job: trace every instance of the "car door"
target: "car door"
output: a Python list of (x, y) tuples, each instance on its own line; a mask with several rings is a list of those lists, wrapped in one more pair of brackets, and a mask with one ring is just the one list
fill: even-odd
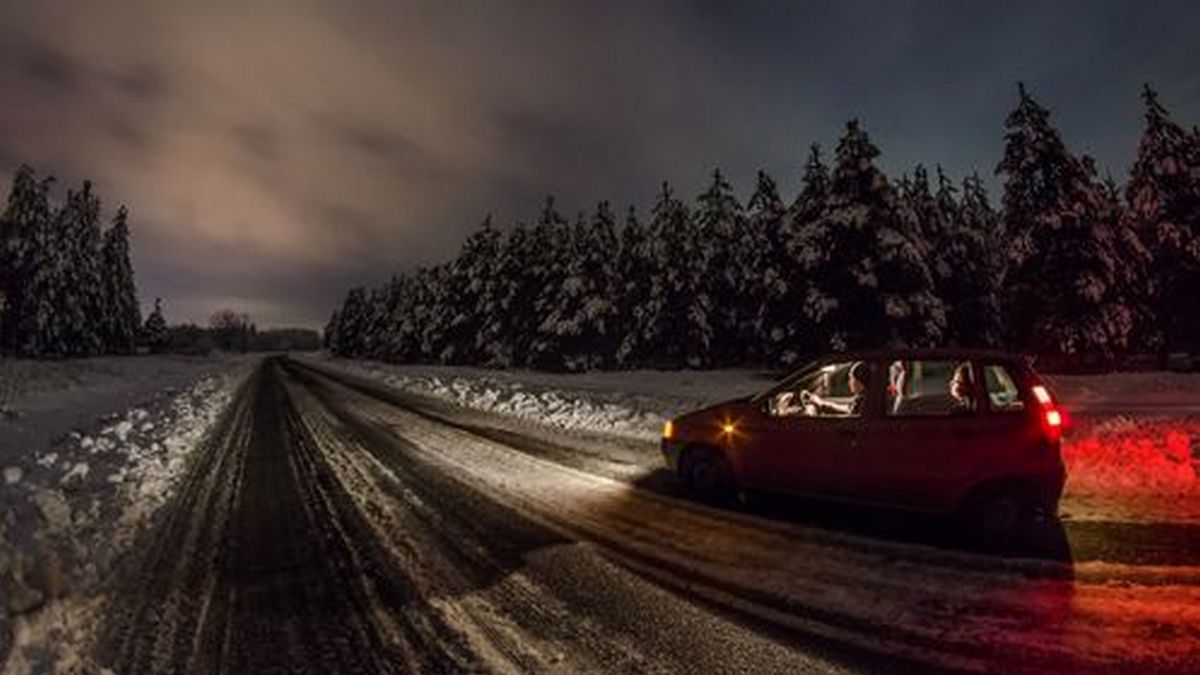
[[(862, 501), (927, 510), (944, 510), (952, 506), (964, 485), (970, 482), (976, 470), (982, 403), (974, 383), (979, 381), (977, 365), (967, 360), (946, 359), (936, 361), (904, 360), (902, 388), (888, 393), (882, 411), (860, 443), (861, 471), (854, 496)], [(969, 374), (972, 388), (969, 405), (949, 394), (954, 372), (960, 368)]]
[[(743, 459), (747, 483), (757, 487), (783, 492), (840, 497), (853, 490), (857, 478), (855, 452), (869, 418), (873, 391), (869, 382), (859, 411), (851, 414), (819, 409), (796, 410), (786, 413), (766, 402), (745, 432), (742, 441), (745, 447)], [(840, 405), (850, 400), (848, 385), (841, 380), (847, 377), (853, 362), (826, 364), (811, 376), (799, 378), (794, 387), (779, 393), (826, 390), (827, 399)], [(819, 383), (822, 376), (831, 380), (827, 385)]]

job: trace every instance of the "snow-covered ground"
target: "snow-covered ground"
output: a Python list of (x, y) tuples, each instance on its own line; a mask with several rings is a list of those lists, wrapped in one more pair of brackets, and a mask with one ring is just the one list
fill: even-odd
[(4, 515), (0, 523), (0, 657), (3, 672), (70, 671), (75, 652), (95, 618), (93, 591), (171, 492), (191, 452), (224, 408), (255, 361), (243, 358), (150, 356), (50, 362), (7, 361), (0, 364), (0, 501)]
[[(1064, 455), (1070, 474), (1063, 511), (1074, 519), (1200, 521), (1200, 375), (1156, 372), (1047, 377), (1068, 412), (1072, 427), (1064, 443)], [(701, 371), (639, 371), (563, 374), (420, 365), (400, 365), (322, 357), (323, 363), (406, 390), (443, 399), (471, 408), (508, 415), (537, 424), (649, 441), (657, 440), (663, 420), (708, 404), (764, 390), (773, 382), (772, 374), (745, 370)]]

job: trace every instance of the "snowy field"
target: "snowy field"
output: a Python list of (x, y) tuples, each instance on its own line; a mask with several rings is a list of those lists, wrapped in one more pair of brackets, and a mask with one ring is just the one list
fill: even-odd
[(78, 636), (97, 620), (89, 611), (91, 592), (168, 496), (195, 446), (220, 413), (256, 360), (236, 357), (206, 357), (145, 356), (83, 360), (0, 362), (0, 499), (4, 515), (0, 525), (0, 659), (3, 672), (38, 671), (44, 662), (70, 663), (70, 655), (47, 653), (81, 643)]
[[(1062, 512), (1069, 518), (1142, 521), (1200, 521), (1200, 374), (1152, 373), (1047, 377), (1068, 412), (1072, 425), (1063, 445), (1070, 474)], [(521, 419), (533, 424), (600, 433), (650, 442), (656, 441), (664, 419), (710, 404), (763, 390), (773, 383), (772, 374), (745, 370), (699, 371), (642, 371), (560, 374), (438, 366), (399, 365), (323, 357), (322, 362), (402, 389)]]

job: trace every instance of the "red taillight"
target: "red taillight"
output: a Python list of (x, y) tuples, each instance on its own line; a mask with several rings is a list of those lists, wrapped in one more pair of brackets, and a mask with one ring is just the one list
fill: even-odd
[(1045, 386), (1038, 384), (1031, 387), (1033, 395), (1043, 410), (1043, 421), (1047, 434), (1053, 439), (1057, 440), (1061, 435), (1065, 420), (1064, 414), (1055, 405), (1053, 398)]
[(1063, 422), (1061, 413), (1055, 409), (1047, 409), (1045, 415), (1046, 424), (1052, 428), (1060, 428)]

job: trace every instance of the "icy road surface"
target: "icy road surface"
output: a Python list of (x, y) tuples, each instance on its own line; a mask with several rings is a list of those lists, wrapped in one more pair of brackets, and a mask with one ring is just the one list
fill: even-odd
[[(1023, 672), (1192, 672), (1200, 654), (1200, 567), (1180, 544), (1195, 532), (1118, 531), (1162, 545), (1076, 546), (1069, 532), (1041, 558), (984, 556), (908, 538), (793, 522), (768, 507), (734, 510), (710, 509), (676, 497), (661, 477), (647, 471), (646, 444), (540, 434), (496, 423), (495, 418), (296, 361), (272, 358), (251, 378), (193, 463), (158, 530), (134, 552), (102, 611), (107, 618), (94, 660), (115, 672), (615, 672), (889, 672), (945, 670)], [(1079, 537), (1110, 540), (1117, 531)]]

